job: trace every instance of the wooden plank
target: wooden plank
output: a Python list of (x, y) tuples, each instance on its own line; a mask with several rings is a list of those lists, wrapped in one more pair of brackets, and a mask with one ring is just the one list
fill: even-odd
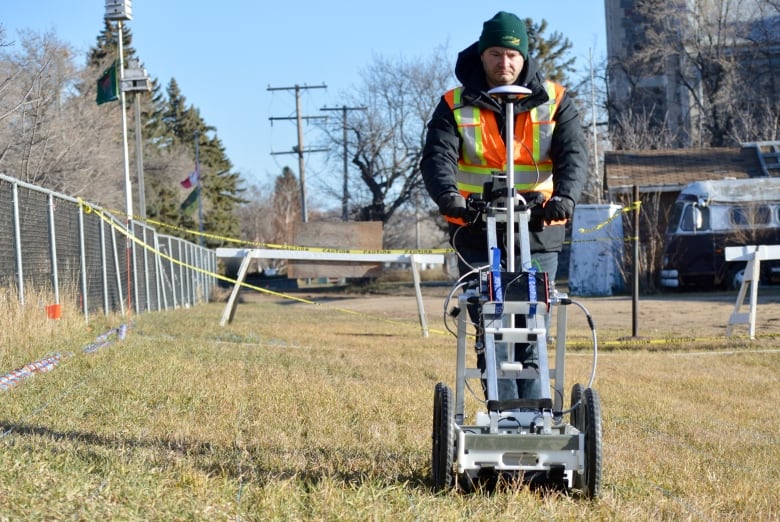
[[(300, 224), (297, 229), (295, 240), (295, 245), (305, 245), (310, 247), (344, 249), (373, 250), (380, 250), (382, 246), (382, 222), (341, 222), (335, 223), (317, 222)], [(307, 261), (289, 261), (287, 271), (288, 278), (297, 278), (345, 277), (349, 278), (374, 277), (380, 275), (382, 267), (380, 263), (354, 263)]]
[(424, 311), (424, 305), (421, 293), (420, 280), (416, 256), (413, 255), (411, 259), (411, 267), (415, 290), (421, 328), (423, 333), (423, 337), (428, 337), (428, 329)]
[[(760, 263), (762, 259), (778, 259), (776, 253), (769, 251), (767, 246), (762, 245), (758, 246), (751, 245), (743, 247), (727, 247), (726, 259), (740, 259), (740, 255), (749, 257), (734, 309), (729, 319), (726, 332), (727, 336), (731, 336), (735, 325), (748, 323), (750, 339), (755, 339), (755, 326), (757, 311), (758, 286), (760, 277)], [(744, 302), (749, 287), (750, 290), (748, 314), (740, 313), (740, 309)], [(746, 253), (739, 249), (745, 249)]]
[(237, 300), (242, 283), (244, 282), (252, 256), (246, 255), (242, 261), (239, 271), (238, 276), (231, 293), (220, 321), (220, 326), (224, 326), (232, 321), (235, 315)]
[(746, 245), (742, 246), (726, 247), (725, 252), (725, 259), (727, 262), (736, 261), (748, 261), (754, 258), (754, 253), (758, 251), (758, 260), (771, 260), (780, 259), (780, 245)]
[(401, 251), (397, 253), (351, 253), (347, 251), (341, 252), (330, 251), (324, 252), (312, 252), (305, 250), (263, 249), (229, 248), (221, 247), (217, 249), (217, 258), (222, 259), (237, 259), (241, 260), (248, 255), (255, 259), (276, 259), (322, 261), (363, 262), (385, 262), (408, 264), (414, 255), (418, 263), (429, 264), (444, 264), (444, 254), (423, 253), (413, 250), (407, 252)]

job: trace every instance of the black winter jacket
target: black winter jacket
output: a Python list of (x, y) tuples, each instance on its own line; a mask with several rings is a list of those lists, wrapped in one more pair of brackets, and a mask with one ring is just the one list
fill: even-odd
[[(553, 173), (554, 195), (567, 196), (577, 203), (586, 182), (588, 163), (587, 148), (577, 109), (568, 94), (564, 93), (563, 98), (553, 118), (556, 123), (552, 139), (551, 154)], [(458, 159), (461, 148), (461, 139), (453, 114), (443, 95), (427, 127), (427, 134), (421, 162), (421, 171), (428, 192), (435, 202), (444, 193), (457, 191), (455, 177), (458, 170)], [(488, 87), (476, 42), (459, 53), (455, 69), (456, 77), (463, 84), (462, 102), (493, 111), (503, 136), (504, 128), (504, 113), (499, 103), (487, 94)], [(531, 89), (532, 94), (515, 103), (515, 114), (526, 112), (548, 100), (543, 77), (533, 59), (527, 59), (516, 84)], [(547, 226), (540, 232), (531, 232), (531, 252), (549, 252), (561, 250), (565, 234), (563, 226)]]

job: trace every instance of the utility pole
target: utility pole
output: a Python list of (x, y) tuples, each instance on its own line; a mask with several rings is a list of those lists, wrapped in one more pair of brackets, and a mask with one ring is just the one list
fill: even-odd
[(344, 104), (341, 108), (333, 107), (334, 108), (324, 107), (320, 109), (323, 111), (342, 111), (343, 148), (343, 185), (342, 208), (342, 221), (348, 221), (349, 217), (349, 201), (348, 178), (348, 160), (347, 137), (347, 111), (359, 110), (366, 111), (368, 107), (348, 107)]
[(296, 117), (271, 117), (268, 119), (272, 122), (276, 120), (288, 120), (295, 119), (297, 128), (297, 147), (293, 147), (292, 151), (288, 152), (272, 152), (271, 155), (296, 153), (298, 156), (301, 199), (302, 222), (308, 222), (306, 199), (304, 165), (303, 154), (311, 152), (322, 152), (329, 149), (314, 149), (304, 150), (303, 141), (302, 120), (319, 119), (327, 119), (323, 116), (302, 116), (300, 105), (300, 91), (309, 89), (326, 88), (326, 84), (311, 86), (295, 84), (293, 87), (268, 87), (267, 91), (290, 90), (295, 90), (296, 108)]
[(596, 117), (595, 90), (594, 81), (593, 48), (589, 49), (590, 71), (591, 97), (592, 121), (592, 130), (593, 150), (594, 172), (593, 176), (598, 180), (600, 175), (599, 167), (598, 146), (598, 137), (596, 127), (597, 124)]

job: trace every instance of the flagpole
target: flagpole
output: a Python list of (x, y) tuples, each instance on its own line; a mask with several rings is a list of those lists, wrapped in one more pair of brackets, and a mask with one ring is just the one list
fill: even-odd
[(199, 227), (199, 244), (202, 248), (204, 244), (203, 232), (204, 230), (203, 223), (203, 214), (202, 197), (201, 182), (199, 158), (199, 131), (195, 131), (195, 157), (196, 181), (197, 179), (196, 189), (198, 192), (198, 205)]
[[(123, 144), (123, 164), (125, 184), (126, 208), (126, 227), (128, 234), (126, 241), (127, 283), (127, 288), (128, 314), (130, 314), (131, 306), (132, 277), (131, 270), (132, 265), (131, 258), (131, 252), (133, 243), (131, 239), (134, 235), (133, 218), (132, 192), (130, 174), (128, 148), (127, 122), (126, 111), (126, 97), (124, 89), (120, 89), (121, 117)], [(123, 83), (124, 75), (123, 38), (123, 24), (121, 19), (117, 20), (118, 26), (119, 81), (121, 87)]]

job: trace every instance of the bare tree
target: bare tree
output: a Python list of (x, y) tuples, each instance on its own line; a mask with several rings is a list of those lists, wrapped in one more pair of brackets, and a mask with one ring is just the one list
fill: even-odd
[[(293, 245), (297, 226), (301, 221), (300, 187), (296, 174), (288, 167), (284, 167), (282, 173), (275, 179), (273, 188), (255, 185), (248, 188), (246, 196), (246, 202), (237, 210), (241, 231), (241, 236), (259, 245)], [(282, 260), (267, 260), (268, 265), (277, 269), (283, 269), (287, 263)]]
[(117, 138), (120, 115), (117, 103), (98, 107), (95, 103), (95, 80), (91, 73), (75, 66), (72, 48), (61, 42), (52, 34), (23, 33), (18, 49), (8, 48), (0, 55), (0, 70), (4, 80), (0, 88), (0, 140), (3, 144), (0, 150), (0, 171), (17, 178), (108, 206), (120, 205), (123, 200), (123, 178), (121, 172), (121, 144)]
[(0, 116), (2, 123), (1, 133), (5, 146), (1, 157), (3, 170), (26, 181), (35, 182), (44, 177), (49, 159), (55, 155), (57, 134), (55, 130), (64, 91), (74, 72), (67, 47), (50, 34), (42, 36), (27, 33), (22, 36), (19, 50), (15, 51), (11, 48), (0, 56), (0, 66), (4, 79), (0, 93)]
[[(387, 222), (398, 209), (409, 203), (416, 187), (422, 185), (419, 166), (427, 122), (440, 97), (451, 83), (451, 66), (444, 56), (444, 49), (440, 49), (426, 59), (391, 59), (379, 56), (361, 72), (362, 83), (356, 86), (344, 97), (346, 106), (367, 106), (367, 111), (353, 111), (348, 114), (348, 133), (347, 144), (348, 156), (358, 174), (351, 179), (349, 190), (352, 199), (352, 215), (355, 220), (376, 220)], [(326, 128), (328, 141), (333, 151), (333, 165), (338, 164), (344, 147), (341, 121)], [(333, 185), (322, 184), (322, 190), (340, 198), (340, 191)]]
[(241, 230), (241, 237), (250, 241), (257, 243), (261, 243), (263, 238), (268, 234), (264, 234), (265, 223), (267, 220), (266, 216), (270, 210), (268, 207), (269, 198), (268, 191), (258, 185), (252, 185), (247, 188), (247, 202), (237, 211)]
[(611, 63), (611, 76), (619, 78), (625, 83), (628, 93), (624, 100), (612, 99), (610, 108), (613, 122), (631, 106), (635, 115), (646, 116), (653, 129), (670, 128), (679, 146), (729, 146), (743, 139), (759, 140), (777, 134), (778, 106), (778, 92), (775, 79), (780, 68), (777, 50), (778, 38), (777, 22), (765, 3), (757, 0), (638, 0), (634, 5), (639, 27), (632, 50), (624, 59)]
[(600, 63), (591, 58), (589, 64), (589, 69), (573, 86), (564, 85), (570, 93), (576, 93), (573, 99), (579, 111), (581, 124), (588, 144), (589, 175), (579, 203), (599, 203), (603, 201), (603, 151), (611, 148), (608, 129), (607, 90), (607, 63), (604, 58)]
[(670, 129), (666, 116), (659, 121), (652, 118), (653, 109), (636, 113), (630, 108), (619, 115), (615, 121), (615, 130), (612, 135), (612, 142), (617, 149), (632, 150), (673, 148), (677, 135)]
[[(639, 231), (635, 231), (634, 222), (632, 216), (634, 211), (624, 212), (623, 225), (623, 238), (639, 238), (639, 257), (638, 262), (640, 291), (644, 293), (653, 293), (659, 291), (655, 277), (662, 266), (664, 239), (671, 209), (668, 203), (664, 203), (665, 198), (664, 193), (656, 191), (640, 194), (641, 204), (639, 211)], [(633, 259), (631, 242), (627, 241), (622, 251), (624, 258), (617, 263), (624, 281), (632, 281)], [(618, 201), (626, 208), (632, 207), (632, 202), (628, 194), (618, 196)]]
[[(777, 50), (780, 46), (780, 3), (776, 2), (763, 3), (759, 2), (756, 8), (755, 19), (743, 24), (744, 46), (748, 50), (739, 62), (740, 69), (738, 89), (738, 110), (735, 115), (734, 124), (729, 133), (732, 141), (741, 142), (771, 140), (777, 140), (780, 134), (780, 54)], [(749, 93), (754, 92), (760, 96), (741, 96), (742, 91)]]

